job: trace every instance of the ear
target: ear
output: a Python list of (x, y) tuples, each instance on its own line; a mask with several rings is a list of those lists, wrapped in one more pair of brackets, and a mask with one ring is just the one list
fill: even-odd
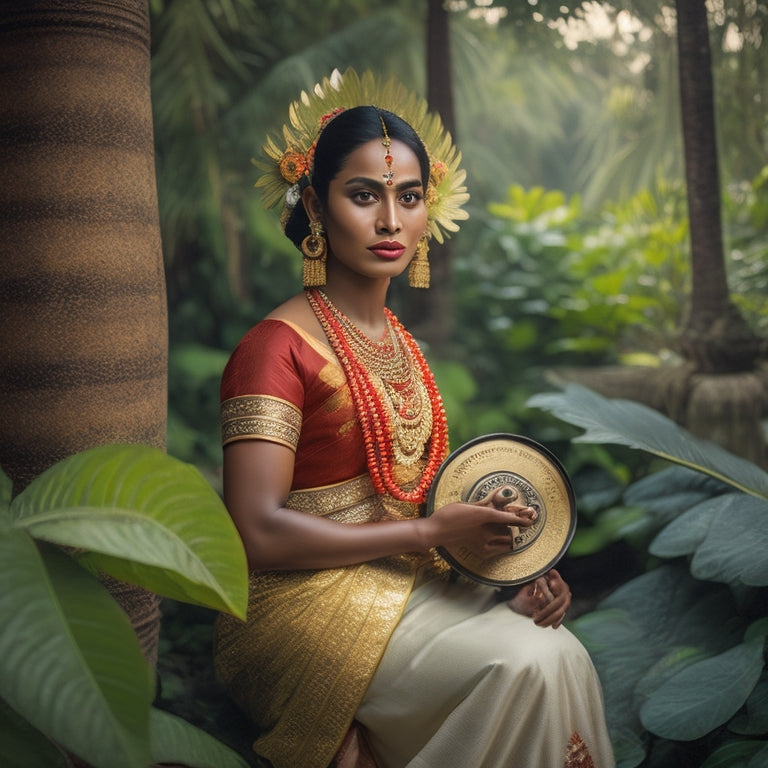
[(307, 186), (302, 193), (302, 202), (308, 217), (310, 221), (315, 221), (322, 220), (323, 216), (322, 205), (317, 194), (312, 186)]

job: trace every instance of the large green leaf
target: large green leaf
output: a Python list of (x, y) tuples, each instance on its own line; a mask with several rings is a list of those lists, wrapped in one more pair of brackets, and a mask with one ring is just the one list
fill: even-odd
[(598, 606), (598, 610), (569, 623), (569, 628), (578, 636), (590, 653), (604, 685), (607, 719), (613, 743), (622, 750), (621, 765), (631, 768), (642, 763), (644, 728), (638, 716), (638, 702), (654, 692), (676, 674), (697, 659), (720, 653), (741, 641), (746, 625), (735, 615), (729, 589), (694, 580), (681, 564), (662, 566), (632, 580), (616, 590)]
[(651, 473), (631, 484), (624, 493), (624, 503), (641, 508), (649, 513), (657, 524), (657, 528), (677, 518), (683, 512), (702, 502), (724, 493), (732, 491), (732, 486), (726, 485), (698, 471), (675, 465)]
[(676, 517), (672, 518), (668, 525), (661, 531), (649, 546), (649, 551), (658, 557), (671, 558), (690, 555), (705, 540), (713, 519), (716, 515), (718, 509), (730, 507), (733, 498), (742, 500), (748, 498), (745, 494), (735, 493), (708, 499), (700, 503), (695, 504), (686, 510), (680, 508)]
[(711, 753), (705, 762), (701, 764), (701, 768), (764, 768), (768, 763), (768, 745), (764, 741), (746, 740), (739, 740), (726, 743)]
[[(747, 622), (738, 618), (730, 590), (724, 586), (709, 584), (693, 579), (682, 564), (669, 564), (654, 569), (622, 585), (598, 605), (600, 609), (616, 609), (625, 611), (630, 615), (638, 630), (637, 642), (643, 644), (650, 642), (657, 650), (657, 659), (675, 646), (699, 647), (710, 653), (718, 653), (740, 642)], [(644, 674), (648, 667), (642, 663), (630, 666)]]
[(0, 538), (0, 572), (4, 586), (0, 594), (0, 691), (9, 705), (42, 732), (99, 768), (144, 768), (148, 763), (148, 713), (154, 690), (152, 670), (145, 661), (127, 617), (100, 582), (55, 547), (43, 544), (40, 551), (26, 531), (4, 529)]
[(220, 498), (197, 469), (146, 445), (110, 445), (92, 449), (64, 459), (38, 477), (10, 503), (15, 526), (27, 530), (31, 536), (81, 550), (86, 565), (173, 599), (195, 603), (244, 617), (247, 603), (247, 567), (242, 542)]
[(744, 735), (763, 735), (768, 734), (768, 676), (757, 684), (747, 700), (744, 711), (738, 714), (728, 725), (731, 731)]
[(5, 768), (68, 768), (70, 762), (61, 748), (56, 745), (17, 713), (5, 701), (0, 699), (0, 764)]
[(650, 553), (662, 557), (674, 557), (692, 554), (691, 571), (696, 578), (729, 583), (742, 583), (752, 586), (768, 586), (768, 559), (765, 555), (768, 538), (768, 500), (736, 493), (722, 495), (697, 505), (669, 524), (650, 545)]
[(168, 763), (179, 764), (193, 768), (248, 768), (248, 763), (237, 753), (208, 734), (173, 714), (153, 707), (150, 713), (150, 738), (152, 759), (153, 763)]
[(563, 392), (538, 394), (528, 400), (529, 406), (548, 410), (562, 420), (585, 429), (585, 434), (575, 438), (575, 442), (613, 443), (643, 450), (668, 460), (703, 472), (742, 491), (768, 499), (768, 474), (754, 464), (731, 453), (714, 443), (697, 438), (657, 411), (635, 402), (621, 399), (609, 399), (578, 385), (568, 384)]
[(691, 664), (668, 680), (652, 693), (642, 707), (640, 713), (643, 724), (649, 731), (668, 739), (687, 741), (702, 737), (725, 723), (740, 709), (755, 686), (763, 670), (763, 638), (757, 638), (747, 643), (741, 644), (716, 656)]

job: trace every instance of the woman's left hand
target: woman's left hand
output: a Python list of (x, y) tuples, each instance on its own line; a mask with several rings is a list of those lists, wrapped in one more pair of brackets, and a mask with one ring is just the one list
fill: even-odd
[(529, 584), (524, 585), (508, 603), (509, 607), (516, 612), (531, 617), (538, 626), (556, 628), (560, 626), (566, 617), (566, 613), (571, 603), (571, 593), (567, 583), (563, 580), (558, 571), (553, 569)]

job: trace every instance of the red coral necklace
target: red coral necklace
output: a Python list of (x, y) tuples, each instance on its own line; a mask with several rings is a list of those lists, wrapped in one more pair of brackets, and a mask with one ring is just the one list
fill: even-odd
[[(367, 463), (374, 487), (378, 493), (386, 493), (399, 500), (418, 504), (425, 501), (430, 486), (448, 451), (448, 427), (443, 403), (433, 376), (416, 342), (392, 313), (385, 307), (386, 333), (381, 341), (373, 341), (351, 322), (320, 289), (308, 289), (305, 294), (344, 370), (363, 434)], [(424, 457), (426, 461), (417, 485), (406, 491), (395, 479), (395, 465), (411, 467)]]

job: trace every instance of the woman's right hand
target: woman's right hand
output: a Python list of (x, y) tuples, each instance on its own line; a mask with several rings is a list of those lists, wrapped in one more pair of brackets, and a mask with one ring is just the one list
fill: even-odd
[(449, 547), (456, 545), (467, 547), (475, 556), (484, 559), (509, 552), (512, 548), (516, 533), (515, 528), (528, 527), (537, 521), (538, 513), (531, 507), (518, 504), (507, 504), (503, 510), (491, 505), (474, 504), (454, 502), (437, 509), (425, 521), (431, 526), (430, 535), (433, 545)]

